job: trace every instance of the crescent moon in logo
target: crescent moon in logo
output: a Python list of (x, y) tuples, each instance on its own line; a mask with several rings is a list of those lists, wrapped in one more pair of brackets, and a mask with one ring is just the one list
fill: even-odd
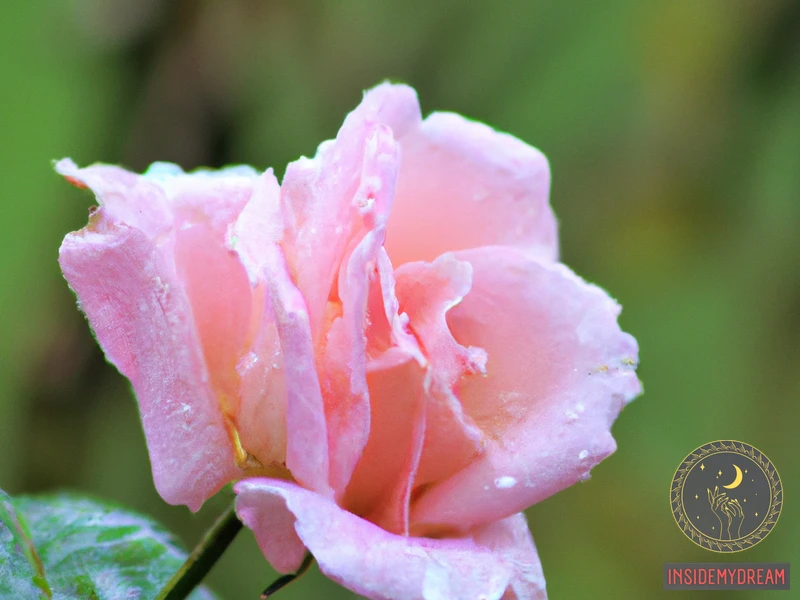
[(743, 477), (742, 471), (738, 466), (734, 464), (734, 468), (736, 471), (736, 476), (734, 480), (731, 484), (723, 486), (724, 488), (729, 489), (734, 489), (739, 486), (742, 481)]

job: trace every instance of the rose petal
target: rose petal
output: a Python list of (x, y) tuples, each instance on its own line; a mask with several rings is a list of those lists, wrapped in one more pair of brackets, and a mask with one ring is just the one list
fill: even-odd
[[(168, 237), (156, 245), (142, 231), (117, 222), (100, 209), (87, 229), (67, 235), (61, 247), (59, 261), (65, 277), (76, 294), (108, 359), (132, 382), (139, 404), (157, 491), (168, 503), (186, 505), (197, 511), (204, 501), (238, 474), (216, 397), (209, 384), (200, 340), (191, 318), (192, 308), (176, 272), (171, 250), (174, 240)], [(125, 193), (136, 195), (134, 187)]]
[(245, 349), (251, 317), (252, 302), (250, 285), (244, 268), (236, 255), (225, 248), (223, 233), (215, 232), (210, 224), (202, 221), (179, 228), (174, 232), (175, 240), (174, 256), (177, 274), (183, 285), (191, 306), (191, 313), (203, 347), (205, 360), (212, 387), (217, 395), (222, 411), (231, 417), (237, 412), (240, 381), (236, 366)]
[(255, 184), (252, 196), (228, 232), (228, 247), (236, 252), (249, 277), (253, 291), (254, 310), (251, 316), (249, 350), (242, 357), (236, 367), (240, 378), (240, 407), (237, 416), (237, 425), (243, 448), (267, 468), (282, 467), (286, 457), (287, 436), (286, 387), (283, 356), (273, 306), (269, 296), (267, 277), (267, 267), (270, 255), (275, 252), (282, 233), (282, 227), (279, 202), (281, 192), (271, 169), (265, 172)]
[(368, 376), (370, 408), (371, 412), (369, 438), (351, 479), (343, 503), (350, 511), (360, 515), (390, 532), (408, 534), (409, 498), (420, 458), (425, 431), (425, 397), (423, 387), (424, 370), (412, 356), (407, 355), (392, 367), (371, 371)]
[(329, 484), (329, 459), (324, 405), (315, 363), (309, 316), (302, 296), (291, 280), (285, 261), (277, 246), (267, 258), (267, 273), (270, 297), (275, 315), (284, 361), (287, 396), (286, 410), (288, 431), (286, 465), (296, 480), (311, 489), (326, 495), (334, 494)]
[[(156, 162), (143, 177), (105, 164), (79, 170), (70, 160), (63, 160), (55, 167), (71, 181), (92, 188), (101, 204), (84, 231), (67, 238), (62, 254), (62, 267), (84, 306), (96, 305), (86, 313), (103, 341), (102, 327), (90, 310), (118, 311), (122, 336), (137, 338), (142, 347), (119, 343), (116, 349), (103, 348), (133, 383), (141, 409), (157, 485), (167, 501), (182, 502), (183, 494), (172, 489), (184, 479), (174, 474), (176, 461), (186, 461), (190, 472), (213, 467), (216, 461), (202, 467), (193, 465), (207, 455), (234, 456), (238, 464), (243, 464), (235, 427), (240, 384), (237, 365), (246, 347), (252, 320), (252, 295), (244, 269), (236, 256), (224, 248), (226, 226), (240, 212), (252, 193), (256, 173), (252, 169), (234, 168), (212, 173), (185, 174), (178, 166)], [(222, 466), (216, 476), (207, 473), (199, 483), (187, 485), (191, 497), (186, 501), (194, 510), (228, 479), (242, 475), (230, 465)], [(176, 427), (198, 427), (199, 435), (185, 435), (193, 441), (175, 445), (159, 422), (162, 412), (176, 412), (199, 412), (197, 419), (176, 418)], [(107, 293), (110, 286), (126, 290), (127, 298), (105, 296), (106, 307), (90, 294)], [(178, 373), (172, 373), (170, 363), (164, 357), (169, 352), (188, 355), (176, 360), (185, 364)], [(205, 435), (202, 431), (222, 421), (226, 440), (214, 434)], [(200, 440), (208, 445), (222, 444), (220, 449), (198, 451), (190, 446)], [(174, 377), (187, 380), (181, 386), (201, 391), (175, 390)], [(161, 336), (170, 341), (157, 348), (144, 348)], [(102, 266), (87, 267), (103, 253)], [(124, 273), (109, 272), (130, 268), (127, 280)], [(154, 356), (166, 363), (156, 367)], [(182, 453), (192, 454), (189, 460), (181, 458)], [(163, 313), (153, 318), (152, 309)], [(138, 306), (130, 304), (138, 296)], [(191, 353), (200, 350), (199, 359)], [(145, 367), (144, 354), (150, 354)]]
[(641, 391), (634, 371), (638, 352), (634, 338), (620, 331), (616, 318), (621, 308), (601, 290), (584, 282), (562, 265), (549, 265), (527, 259), (514, 250), (498, 247), (459, 252), (457, 258), (473, 264), (473, 289), (448, 315), (449, 326), (458, 342), (483, 347), (488, 353), (487, 376), (464, 379), (459, 391), (465, 410), (490, 439), (485, 453), (462, 471), (423, 494), (412, 508), (412, 523), (446, 525), (462, 528), (503, 518), (533, 504), (588, 476), (589, 470), (616, 448), (609, 430), (621, 408)]
[[(268, 298), (262, 325), (269, 328), (274, 319), (283, 360), (274, 368), (283, 370), (284, 385), (276, 384), (275, 392), (286, 390), (285, 410), (287, 435), (285, 464), (295, 479), (307, 487), (325, 495), (333, 494), (329, 484), (329, 462), (324, 407), (316, 365), (308, 312), (304, 299), (291, 278), (281, 246), (277, 242), (280, 229), (270, 222), (279, 218), (278, 185), (270, 171), (261, 179), (252, 198), (231, 230), (228, 243), (241, 257), (253, 285), (265, 285)], [(246, 412), (259, 418), (267, 418), (272, 410), (263, 411), (252, 405), (258, 398), (252, 396)], [(267, 337), (264, 341), (267, 345), (266, 352), (277, 350)], [(279, 413), (284, 409), (279, 404), (273, 408)], [(248, 435), (255, 437), (259, 433), (253, 429)]]
[(539, 151), (514, 137), (451, 113), (432, 113), (418, 127), (409, 127), (404, 135), (397, 135), (401, 145), (402, 163), (392, 215), (387, 232), (387, 250), (395, 265), (418, 260), (431, 261), (445, 252), (489, 245), (508, 245), (519, 249), (528, 255), (549, 261), (555, 260), (558, 254), (557, 225), (548, 202), (550, 175), (547, 160)]
[[(369, 358), (378, 359), (380, 354), (391, 348), (400, 349), (402, 356), (413, 356), (419, 365), (425, 365), (427, 361), (420, 348), (417, 339), (409, 328), (409, 316), (402, 312), (396, 294), (396, 283), (394, 269), (384, 247), (380, 247), (377, 259), (377, 277), (370, 288), (370, 296), (368, 302), (368, 318), (367, 339)], [(379, 360), (373, 360), (371, 368), (379, 368)]]
[(370, 280), (374, 277), (379, 254), (385, 237), (384, 228), (394, 190), (397, 168), (397, 148), (388, 129), (379, 126), (371, 130), (364, 151), (360, 185), (353, 198), (362, 226), (352, 239), (355, 246), (346, 258), (338, 274), (338, 295), (341, 305), (341, 316), (332, 323), (320, 361), (320, 372), (324, 374), (322, 381), (328, 430), (330, 465), (330, 482), (339, 499), (344, 491), (367, 441), (370, 427), (370, 405), (366, 379), (367, 357), (367, 341), (364, 333), (368, 329), (367, 314)]
[(256, 333), (249, 350), (240, 360), (236, 367), (241, 383), (239, 393), (240, 401), (236, 422), (243, 449), (267, 468), (285, 468), (287, 440), (286, 386), (284, 360), (274, 314), (264, 285), (256, 288), (254, 302), (262, 307), (260, 318), (256, 323)]
[[(476, 598), (499, 599), (509, 587), (521, 599), (545, 599), (541, 568), (531, 540), (520, 529), (525, 520), (518, 516), (474, 530), (464, 537), (453, 539), (431, 539), (407, 537), (390, 533), (340, 508), (332, 501), (287, 482), (265, 479), (247, 479), (236, 484), (237, 512), (245, 524), (252, 529), (265, 556), (276, 566), (282, 552), (297, 557), (298, 540), (287, 534), (286, 524), (292, 514), (297, 537), (315, 557), (323, 573), (349, 589), (368, 598), (401, 600), (453, 598)], [(284, 514), (279, 516), (280, 510), (274, 499), (279, 498), (286, 504)], [(285, 570), (290, 561), (279, 563)]]
[(109, 220), (115, 222), (124, 223), (130, 227), (138, 229), (151, 238), (171, 229), (173, 224), (173, 215), (164, 190), (156, 181), (152, 181), (118, 167), (100, 164), (81, 169), (69, 158), (58, 161), (55, 170), (73, 184), (78, 184), (91, 189)]
[(518, 513), (505, 519), (477, 528), (473, 534), (476, 542), (491, 549), (512, 565), (513, 571), (509, 587), (502, 599), (507, 600), (547, 600), (545, 581), (540, 560), (524, 514)]
[(236, 512), (242, 523), (254, 532), (257, 541), (265, 557), (275, 570), (281, 573), (287, 573), (295, 571), (299, 568), (306, 553), (305, 545), (298, 536), (294, 526), (296, 520), (294, 515), (286, 509), (286, 503), (281, 494), (273, 493), (270, 485), (279, 481), (265, 478), (253, 478), (240, 481), (234, 487), (236, 494)]
[(281, 189), (281, 199), (286, 230), (282, 244), (285, 249), (290, 271), (308, 305), (315, 342), (321, 337), (329, 298), (335, 293), (334, 284), (347, 252), (363, 237), (365, 221), (368, 229), (383, 225), (390, 210), (397, 170), (397, 150), (390, 129), (378, 121), (374, 106), (362, 103), (345, 121), (336, 138), (321, 144), (314, 159), (303, 158), (288, 165)]
[(484, 369), (486, 356), (480, 348), (464, 348), (453, 338), (445, 317), (446, 313), (460, 302), (471, 288), (472, 268), (469, 263), (456, 260), (450, 253), (437, 258), (433, 263), (414, 262), (401, 265), (396, 271), (396, 291), (401, 310), (408, 315), (409, 325), (419, 341), (430, 365), (426, 409), (428, 424), (421, 461), (415, 484), (420, 486), (445, 478), (464, 468), (482, 449), (484, 442), (482, 432), (463, 411), (453, 389), (458, 381)]
[(169, 205), (174, 217), (174, 227), (179, 228), (202, 221), (206, 223), (217, 236), (224, 236), (230, 224), (234, 222), (252, 195), (253, 190), (261, 176), (251, 167), (246, 165), (232, 166), (217, 170), (200, 169), (186, 174), (178, 165), (164, 162), (156, 162), (151, 165), (140, 178), (144, 181), (156, 183), (164, 192), (169, 201)]
[(383, 123), (390, 127), (396, 140), (399, 139), (417, 127), (422, 119), (416, 91), (408, 85), (384, 82), (366, 91), (360, 106), (347, 118), (355, 121), (362, 119), (377, 123)]

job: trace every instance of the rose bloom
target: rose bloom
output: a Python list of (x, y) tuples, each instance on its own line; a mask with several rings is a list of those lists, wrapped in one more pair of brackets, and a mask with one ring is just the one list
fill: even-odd
[(548, 203), (549, 167), (542, 153), (515, 138), (452, 113), (435, 113), (422, 120), (415, 92), (407, 86), (383, 84), (366, 93), (361, 104), (347, 117), (335, 140), (322, 143), (313, 159), (302, 158), (288, 166), (281, 186), (270, 169), (260, 175), (248, 166), (186, 174), (173, 164), (155, 163), (143, 176), (102, 164), (80, 169), (67, 159), (56, 167), (74, 185), (91, 188), (100, 203), (84, 229), (67, 236), (60, 250), (60, 265), (109, 360), (132, 382), (138, 400), (157, 489), (165, 501), (195, 509), (227, 483), (235, 480), (237, 514), (254, 533), (266, 558), (280, 573), (294, 571), (309, 550), (327, 577), (368, 598), (546, 598), (541, 565), (522, 510), (589, 475), (591, 468), (616, 449), (609, 428), (624, 405), (639, 393), (636, 341), (617, 326), (620, 307), (602, 289), (586, 283), (558, 261), (557, 225)]

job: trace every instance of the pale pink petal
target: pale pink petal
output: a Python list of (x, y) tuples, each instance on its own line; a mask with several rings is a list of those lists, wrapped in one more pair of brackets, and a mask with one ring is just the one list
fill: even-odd
[(401, 144), (402, 163), (396, 196), (387, 233), (387, 250), (395, 266), (417, 260), (432, 261), (442, 253), (487, 245), (510, 245), (531, 256), (550, 261), (555, 260), (558, 253), (556, 221), (548, 202), (550, 175), (547, 160), (539, 151), (514, 137), (452, 113), (433, 113), (417, 127), (411, 127), (402, 135), (396, 135)]
[(367, 265), (379, 246), (380, 238), (376, 231), (370, 231), (354, 250), (339, 276), (342, 315), (334, 319), (330, 326), (320, 358), (320, 368), (328, 434), (329, 453), (331, 466), (330, 481), (337, 497), (341, 498), (367, 441), (370, 429), (370, 417), (369, 394), (366, 378), (366, 313), (370, 272)]
[(241, 381), (239, 411), (237, 415), (237, 425), (243, 449), (268, 469), (282, 468), (285, 461), (287, 441), (286, 384), (284, 373), (284, 361), (274, 313), (268, 290), (267, 267), (269, 256), (275, 251), (282, 232), (279, 202), (280, 189), (272, 171), (268, 169), (254, 185), (253, 194), (228, 233), (228, 247), (235, 251), (248, 274), (253, 290), (253, 310), (251, 316), (249, 349), (239, 360), (236, 369)]
[(175, 231), (174, 257), (177, 275), (183, 285), (191, 306), (191, 315), (200, 338), (212, 389), (216, 392), (223, 412), (232, 417), (238, 409), (239, 381), (236, 365), (245, 351), (251, 318), (252, 302), (250, 285), (244, 268), (236, 255), (225, 248), (224, 232), (215, 232), (210, 224), (201, 220), (194, 224), (185, 226)]
[(287, 440), (286, 465), (296, 480), (308, 488), (327, 496), (334, 494), (329, 482), (329, 463), (327, 427), (324, 406), (318, 374), (316, 369), (309, 317), (304, 299), (292, 281), (284, 258), (276, 244), (267, 258), (266, 269), (271, 303), (274, 311), (282, 352), (287, 394), (286, 407)]
[(400, 350), (403, 356), (412, 356), (422, 366), (428, 362), (424, 356), (417, 340), (410, 328), (408, 315), (402, 312), (396, 294), (396, 284), (393, 266), (384, 248), (379, 249), (377, 260), (377, 277), (370, 288), (370, 296), (368, 302), (368, 322), (367, 335), (368, 353), (374, 368), (379, 368), (376, 361), (382, 353), (393, 347)]
[[(518, 598), (543, 600), (545, 596), (539, 561), (531, 540), (522, 530), (524, 519), (518, 516), (474, 530), (459, 538), (439, 539), (417, 538), (393, 534), (339, 507), (332, 501), (287, 482), (265, 479), (247, 479), (236, 484), (237, 512), (247, 526), (252, 528), (260, 547), (270, 561), (281, 560), (282, 551), (295, 557), (299, 554), (297, 541), (287, 534), (287, 518), (273, 500), (277, 497), (285, 503), (285, 513), (293, 515), (296, 535), (313, 555), (323, 573), (354, 592), (374, 600), (429, 600), (467, 598), (500, 599), (507, 589)], [(295, 562), (280, 563), (285, 570)], [(274, 536), (271, 527), (279, 532)]]
[(345, 124), (349, 125), (348, 121), (355, 123), (361, 120), (384, 124), (390, 127), (397, 140), (416, 128), (422, 120), (419, 102), (415, 90), (408, 85), (384, 82), (365, 92), (360, 106), (348, 116)]
[(313, 342), (322, 350), (317, 355), (325, 401), (329, 444), (330, 482), (339, 497), (343, 492), (367, 440), (370, 414), (366, 378), (367, 344), (364, 334), (368, 326), (366, 318), (369, 283), (383, 245), (385, 223), (391, 206), (398, 166), (398, 151), (390, 130), (381, 121), (386, 118), (401, 122), (409, 112), (404, 106), (416, 106), (413, 92), (407, 88), (396, 90), (390, 87), (366, 96), (364, 101), (346, 120), (335, 140), (322, 144), (315, 159), (302, 159), (288, 166), (281, 191), (281, 201), (284, 230), (282, 244), (291, 275), (307, 306)]
[[(65, 277), (76, 294), (108, 359), (132, 382), (139, 404), (156, 487), (166, 501), (173, 504), (185, 504), (194, 510), (226, 483), (239, 475), (216, 396), (209, 383), (200, 339), (194, 325), (190, 303), (176, 272), (172, 251), (174, 239), (168, 236), (156, 245), (141, 231), (107, 217), (101, 208), (85, 230), (68, 235), (61, 246), (59, 261)], [(126, 192), (135, 195), (135, 188)]]
[(63, 159), (56, 164), (56, 170), (74, 185), (91, 188), (109, 217), (141, 230), (152, 237), (172, 229), (203, 222), (210, 226), (218, 234), (223, 234), (229, 223), (233, 222), (249, 198), (258, 175), (251, 167), (239, 166), (212, 171), (203, 169), (187, 174), (177, 165), (161, 162), (153, 163), (142, 176), (112, 165), (99, 164), (80, 169), (69, 159)]
[(165, 191), (156, 181), (152, 181), (116, 166), (99, 164), (79, 169), (71, 159), (62, 159), (56, 165), (56, 171), (74, 185), (92, 190), (109, 221), (124, 223), (128, 226), (138, 229), (151, 238), (168, 231), (173, 227), (173, 216)]
[(512, 566), (512, 575), (510, 583), (503, 600), (547, 600), (545, 581), (540, 560), (524, 514), (518, 513), (508, 518), (491, 523), (476, 529), (473, 534), (476, 543), (491, 549)]
[(284, 359), (274, 315), (265, 284), (256, 288), (254, 302), (263, 308), (255, 324), (255, 336), (249, 349), (237, 364), (236, 369), (240, 378), (239, 405), (236, 422), (243, 450), (257, 459), (259, 463), (268, 469), (281, 469), (285, 467), (287, 443), (286, 384), (284, 373)]
[(617, 320), (620, 308), (603, 290), (582, 281), (564, 266), (533, 261), (508, 248), (496, 247), (459, 252), (457, 258), (473, 264), (473, 288), (461, 303), (448, 313), (448, 324), (459, 343), (483, 348), (488, 352), (487, 376), (464, 379), (458, 391), (466, 412), (490, 439), (485, 453), (465, 469), (427, 491), (412, 508), (412, 523), (462, 527), (497, 520), (527, 507), (588, 476), (591, 468), (616, 449), (610, 428), (621, 408), (641, 391), (635, 372), (638, 350), (634, 338), (620, 331)]
[[(252, 455), (264, 456), (265, 448), (260, 437), (254, 446), (252, 438), (243, 446), (239, 426), (242, 419), (240, 401), (242, 386), (239, 365), (251, 346), (256, 333), (256, 322), (262, 311), (254, 300), (247, 272), (238, 255), (225, 247), (230, 226), (240, 215), (262, 180), (269, 177), (278, 187), (270, 171), (261, 177), (250, 167), (232, 167), (216, 171), (199, 170), (186, 175), (178, 166), (167, 163), (155, 163), (138, 179), (145, 184), (156, 183), (163, 191), (172, 214), (175, 239), (174, 256), (178, 275), (190, 300), (192, 316), (203, 346), (205, 360), (211, 383), (227, 425), (237, 464), (243, 471), (253, 466)], [(256, 301), (263, 302), (264, 293), (262, 289)], [(274, 458), (283, 462), (283, 454)]]
[(359, 227), (354, 226), (353, 248), (339, 269), (337, 295), (341, 304), (341, 316), (332, 323), (319, 362), (323, 388), (328, 429), (330, 464), (330, 482), (338, 497), (344, 492), (369, 435), (370, 404), (366, 378), (367, 356), (367, 308), (371, 278), (375, 276), (378, 258), (385, 236), (385, 222), (393, 195), (398, 163), (397, 148), (388, 129), (379, 126), (370, 131), (364, 152), (360, 184), (352, 201), (358, 212)]
[(163, 189), (174, 217), (174, 226), (178, 228), (201, 221), (205, 222), (218, 235), (224, 235), (230, 224), (235, 221), (249, 200), (259, 179), (264, 178), (251, 167), (244, 165), (226, 167), (218, 170), (199, 169), (186, 174), (177, 164), (158, 162), (152, 164), (140, 178), (146, 181), (156, 183)]
[(485, 367), (486, 355), (480, 348), (465, 348), (453, 338), (446, 320), (446, 313), (460, 302), (471, 288), (472, 268), (468, 262), (458, 261), (449, 253), (438, 258), (432, 263), (415, 262), (402, 265), (396, 270), (396, 292), (400, 308), (408, 317), (409, 326), (418, 340), (429, 363), (426, 410), (428, 425), (421, 462), (415, 484), (420, 486), (442, 479), (462, 469), (481, 452), (484, 442), (482, 432), (463, 411), (459, 400), (454, 393), (454, 385), (464, 378), (482, 372)]
[[(102, 164), (80, 170), (67, 159), (56, 166), (75, 185), (92, 187), (101, 205), (85, 231), (89, 233), (110, 232), (115, 225), (133, 227), (151, 241), (161, 258), (174, 272), (173, 280), (163, 285), (172, 293), (185, 295), (186, 306), (179, 318), (170, 316), (169, 327), (176, 328), (184, 325), (197, 336), (202, 354), (203, 371), (194, 375), (185, 372), (181, 377), (196, 377), (195, 385), (209, 388), (226, 432), (226, 450), (232, 450), (235, 464), (242, 469), (234, 471), (236, 478), (260, 463), (282, 465), (285, 453), (285, 419), (274, 421), (284, 413), (283, 378), (267, 378), (245, 368), (252, 358), (254, 344), (263, 355), (273, 355), (277, 337), (265, 303), (265, 284), (250, 286), (246, 265), (226, 247), (228, 229), (241, 213), (261, 180), (272, 178), (274, 205), (278, 202), (277, 183), (270, 172), (260, 177), (249, 167), (236, 167), (215, 171), (202, 171), (186, 174), (177, 165), (154, 163), (143, 176)], [(257, 405), (253, 403), (256, 395), (265, 391), (279, 397), (278, 403), (269, 403), (261, 397)], [(254, 420), (270, 422), (271, 428), (253, 435)], [(243, 410), (239, 399), (248, 395), (250, 400)], [(187, 403), (184, 408), (189, 411), (194, 404)], [(154, 459), (154, 473), (160, 468)], [(231, 470), (226, 466), (221, 476)], [(266, 331), (259, 334), (262, 323)], [(136, 390), (141, 403), (143, 395)]]
[[(273, 376), (281, 370), (283, 382), (267, 382), (254, 373), (246, 383), (252, 392), (265, 385), (269, 397), (259, 399), (257, 395), (249, 395), (243, 414), (258, 420), (246, 427), (248, 438), (254, 440), (259, 434), (257, 427), (265, 419), (279, 416), (285, 411), (286, 442), (285, 465), (298, 482), (325, 495), (333, 494), (329, 484), (329, 464), (324, 407), (317, 370), (306, 303), (290, 276), (282, 249), (277, 242), (281, 231), (271, 221), (279, 218), (278, 184), (269, 170), (259, 181), (251, 200), (229, 232), (228, 246), (236, 250), (246, 268), (253, 286), (265, 286), (266, 296), (262, 305), (261, 340), (263, 356), (256, 354), (257, 359), (271, 361)], [(277, 424), (271, 424), (260, 435), (276, 435)], [(270, 331), (273, 319), (279, 342), (279, 349)], [(284, 410), (280, 396), (270, 396), (286, 392)], [(262, 447), (262, 452), (271, 453), (275, 448)], [(270, 404), (264, 407), (255, 406), (260, 401)], [(274, 353), (279, 353), (283, 358), (279, 362)]]
[(350, 481), (343, 503), (347, 509), (394, 533), (407, 534), (409, 499), (420, 458), (425, 431), (425, 396), (423, 386), (425, 371), (412, 356), (406, 355), (404, 361), (389, 368), (370, 371), (368, 378), (371, 415), (369, 438)]
[(266, 258), (270, 253), (272, 245), (279, 243), (283, 234), (283, 223), (280, 208), (280, 187), (271, 168), (269, 169), (252, 183), (252, 193), (236, 219), (227, 228), (227, 246), (238, 255), (247, 272), (253, 288), (264, 282)]
[(335, 286), (339, 269), (349, 251), (363, 234), (363, 221), (365, 216), (379, 224), (384, 223), (391, 207), (397, 167), (397, 152), (391, 131), (382, 121), (388, 118), (404, 118), (405, 105), (415, 97), (406, 89), (386, 88), (382, 94), (369, 96), (347, 117), (336, 138), (322, 143), (313, 159), (303, 158), (288, 165), (281, 189), (281, 200), (286, 229), (283, 244), (291, 273), (308, 305), (315, 342), (321, 337), (329, 297), (336, 294)]
[(287, 510), (284, 498), (279, 493), (273, 493), (270, 484), (276, 483), (276, 480), (261, 478), (253, 478), (240, 481), (234, 487), (237, 494), (236, 503), (236, 513), (243, 524), (252, 530), (265, 557), (275, 570), (281, 573), (287, 573), (295, 571), (299, 568), (307, 551), (295, 530), (295, 516)]

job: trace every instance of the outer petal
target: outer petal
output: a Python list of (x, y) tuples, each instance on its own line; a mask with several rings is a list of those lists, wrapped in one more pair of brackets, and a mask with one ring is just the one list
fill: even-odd
[(514, 137), (451, 113), (433, 113), (417, 127), (409, 127), (404, 135), (398, 135), (402, 151), (402, 166), (393, 210), (387, 233), (387, 250), (395, 265), (417, 260), (432, 261), (442, 253), (487, 245), (508, 245), (519, 249), (528, 255), (549, 261), (557, 260), (558, 250), (556, 221), (548, 203), (550, 176), (547, 160), (539, 151)]
[[(287, 482), (264, 479), (249, 479), (236, 484), (237, 512), (245, 524), (253, 529), (262, 550), (270, 561), (278, 560), (282, 552), (297, 556), (298, 540), (309, 549), (327, 576), (359, 594), (374, 599), (413, 600), (465, 599), (482, 598), (498, 600), (509, 587), (520, 598), (544, 598), (540, 567), (531, 541), (521, 533), (519, 517), (474, 530), (462, 538), (448, 539), (414, 538), (391, 534), (373, 524), (339, 508), (334, 502)], [(264, 525), (266, 518), (272, 523), (280, 523), (276, 537)], [(285, 524), (293, 517), (297, 539), (292, 539)], [(275, 498), (281, 499), (285, 506), (282, 517)]]
[(477, 528), (473, 534), (477, 543), (490, 548), (501, 556), (512, 566), (512, 576), (509, 587), (503, 597), (506, 600), (546, 600), (546, 586), (541, 564), (529, 529), (523, 513), (518, 513), (505, 519)]
[[(286, 441), (286, 466), (298, 482), (325, 495), (332, 493), (329, 483), (329, 463), (324, 406), (316, 366), (307, 306), (301, 294), (291, 279), (281, 247), (277, 243), (278, 229), (269, 223), (278, 216), (278, 186), (272, 174), (268, 173), (232, 230), (229, 243), (240, 255), (253, 284), (266, 286), (269, 302), (265, 310), (274, 317), (283, 363), (275, 362), (279, 369), (282, 364), (286, 395), (285, 406), (287, 436)], [(244, 411), (255, 418), (270, 416), (271, 411), (262, 411), (253, 404), (265, 400), (250, 396)], [(265, 348), (277, 349), (270, 337), (271, 318), (262, 324)], [(282, 412), (279, 399), (275, 399), (277, 412)], [(248, 385), (258, 385), (257, 381), (246, 381)], [(257, 432), (247, 428), (252, 438)], [(278, 394), (284, 390), (277, 388), (272, 390)]]
[(421, 496), (412, 510), (412, 522), (462, 527), (503, 518), (533, 504), (588, 476), (591, 468), (616, 449), (609, 429), (623, 405), (641, 391), (634, 371), (637, 360), (637, 344), (632, 337), (620, 331), (616, 318), (621, 308), (600, 289), (584, 282), (562, 265), (548, 265), (528, 259), (510, 249), (496, 247), (460, 252), (457, 257), (473, 264), (473, 290), (447, 315), (450, 326), (458, 342), (483, 347), (488, 352), (487, 377), (464, 380), (459, 391), (465, 410), (490, 439), (486, 453), (463, 470)]
[(62, 175), (72, 184), (82, 188), (90, 188), (95, 194), (107, 217), (116, 222), (126, 223), (130, 227), (136, 228), (151, 237), (170, 230), (173, 224), (173, 216), (164, 189), (155, 181), (151, 181), (116, 166), (100, 164), (80, 169), (69, 159), (62, 159), (55, 166), (57, 172)]
[(239, 474), (216, 397), (209, 384), (200, 341), (191, 318), (192, 308), (176, 274), (171, 248), (175, 241), (170, 237), (155, 245), (142, 231), (108, 220), (100, 210), (88, 228), (67, 236), (61, 247), (59, 260), (65, 277), (76, 294), (108, 359), (132, 382), (139, 404), (156, 486), (163, 499), (173, 504), (186, 504), (193, 510), (198, 510), (203, 501)]
[[(93, 189), (101, 206), (84, 231), (68, 237), (62, 250), (62, 268), (72, 284), (103, 346), (104, 326), (120, 328), (107, 336), (137, 336), (142, 346), (103, 347), (111, 360), (132, 380), (140, 404), (156, 481), (166, 500), (177, 502), (196, 487), (203, 490), (185, 501), (194, 509), (228, 480), (242, 475), (232, 464), (220, 468), (216, 478), (207, 474), (208, 481), (193, 482), (177, 495), (168, 489), (184, 480), (181, 472), (186, 469), (194, 481), (196, 469), (214, 469), (215, 460), (203, 466), (208, 454), (233, 455), (236, 464), (245, 467), (244, 456), (238, 441), (235, 419), (238, 410), (240, 378), (236, 368), (247, 347), (253, 318), (252, 296), (245, 270), (236, 256), (225, 247), (225, 231), (249, 200), (257, 174), (250, 168), (238, 168), (186, 174), (177, 166), (157, 162), (142, 176), (102, 164), (79, 170), (70, 160), (60, 161), (56, 167), (71, 183)], [(187, 412), (198, 411), (200, 418), (182, 422), (182, 427), (198, 427), (198, 435), (183, 434), (196, 442), (225, 447), (217, 450), (176, 447), (159, 423), (174, 404)], [(141, 358), (171, 353), (188, 356), (177, 361), (199, 361), (170, 375), (166, 358)], [(117, 311), (118, 324), (99, 324), (88, 307), (95, 302), (96, 310)], [(209, 422), (221, 422), (226, 433), (224, 442), (206, 431)], [(99, 300), (86, 296), (111, 287), (126, 294)], [(124, 263), (135, 259), (121, 239), (137, 243), (139, 265)], [(169, 379), (178, 377), (191, 391), (177, 392)], [(151, 309), (163, 313), (156, 319), (149, 314)], [(129, 303), (139, 296), (138, 307)], [(89, 268), (90, 260), (101, 264)], [(182, 451), (192, 455), (183, 459)]]

